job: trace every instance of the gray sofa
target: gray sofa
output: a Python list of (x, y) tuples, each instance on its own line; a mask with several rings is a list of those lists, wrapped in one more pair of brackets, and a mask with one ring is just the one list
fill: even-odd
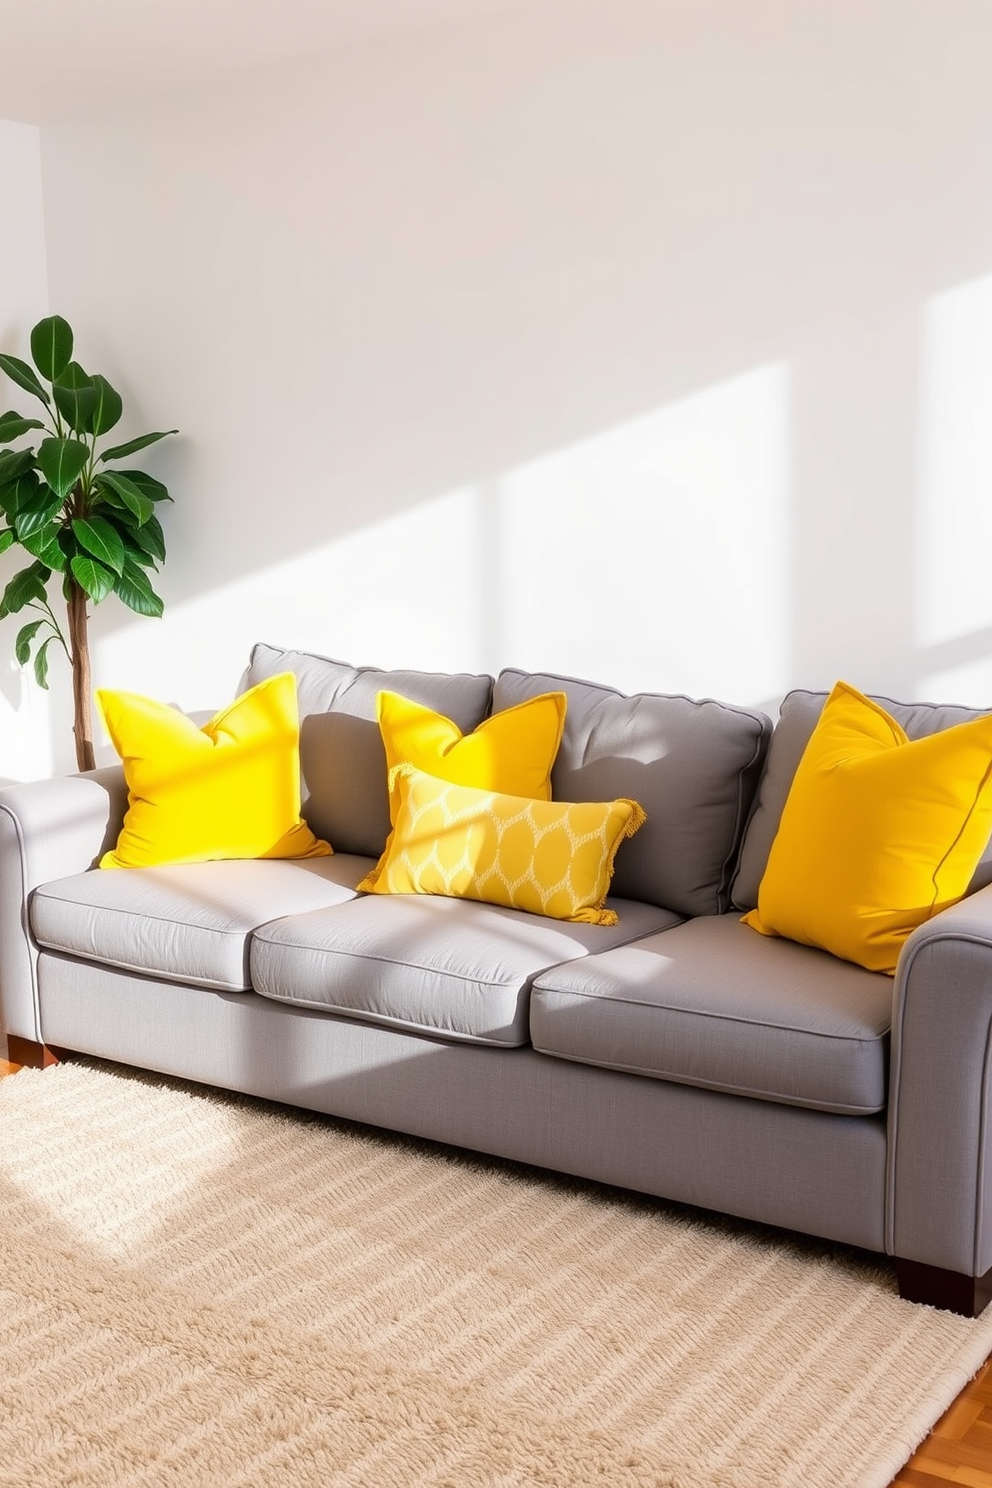
[[(753, 904), (792, 775), (824, 701), (824, 694), (790, 693), (776, 725), (750, 709), (663, 695), (625, 696), (605, 686), (513, 670), (491, 677), (379, 671), (257, 645), (241, 688), (291, 668), (298, 677), (306, 819), (336, 850), (328, 859), (224, 862), (112, 872), (93, 871), (100, 854), (114, 843), (128, 802), (119, 767), (0, 790), (0, 1010), (15, 1056), (43, 1063), (48, 1048), (73, 1050), (571, 1173), (894, 1256), (901, 1295), (976, 1316), (992, 1295), (992, 887), (992, 866), (983, 860), (968, 896), (911, 935), (894, 980), (802, 945), (753, 933), (739, 918)], [(355, 887), (382, 849), (389, 828), (383, 751), (374, 717), (380, 687), (417, 698), (471, 731), (487, 714), (553, 688), (568, 694), (566, 726), (552, 781), (556, 800), (639, 799), (649, 820), (618, 854), (610, 904), (620, 916), (616, 927), (560, 922), (490, 905), (437, 897), (356, 894)], [(973, 716), (969, 710), (883, 702), (913, 737)]]

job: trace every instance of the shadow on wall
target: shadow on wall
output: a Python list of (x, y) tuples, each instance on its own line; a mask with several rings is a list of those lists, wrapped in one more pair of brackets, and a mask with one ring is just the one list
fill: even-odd
[[(42, 132), (51, 300), (69, 310), (97, 365), (130, 368), (121, 390), (143, 426), (179, 425), (191, 460), (168, 514), (163, 623), (141, 623), (110, 602), (94, 614), (95, 679), (207, 709), (229, 699), (256, 638), (380, 664), (480, 670), (513, 665), (562, 670), (616, 684), (770, 704), (790, 685), (829, 686), (838, 675), (896, 697), (986, 683), (951, 675), (956, 666), (985, 663), (988, 615), (958, 614), (920, 633), (920, 591), (954, 559), (917, 535), (925, 503), (945, 515), (952, 471), (928, 454), (933, 476), (921, 481), (918, 429), (938, 448), (954, 438), (927, 411), (961, 373), (976, 400), (982, 389), (953, 346), (919, 332), (919, 317), (992, 270), (987, 5), (957, 0), (951, 14), (925, 0), (821, 0), (595, 5), (518, 7), (300, 63), (103, 119)], [(103, 203), (128, 200), (128, 234)]]
[[(947, 698), (980, 706), (992, 699), (992, 591), (984, 572), (992, 527), (992, 275), (934, 297), (923, 309), (914, 367), (902, 377), (907, 397), (915, 384), (920, 445), (908, 463), (917, 487), (897, 530), (873, 531), (877, 513), (846, 510), (842, 489), (831, 501), (822, 467), (823, 503), (796, 510), (793, 445), (807, 460), (796, 388), (806, 380), (783, 362), (772, 362), (505, 472), (381, 519), (198, 597), (173, 603), (159, 624), (115, 613), (100, 634), (107, 604), (94, 614), (96, 674), (118, 685), (193, 707), (221, 707), (232, 695), (252, 641), (262, 638), (376, 664), (498, 672), (505, 664), (588, 677), (628, 690), (683, 692), (755, 704), (772, 711), (790, 685), (829, 686), (838, 674), (896, 696)], [(72, 733), (68, 677), (55, 668), (53, 692), (43, 695), (11, 662), (0, 684), (6, 708), (65, 753)], [(27, 778), (53, 767), (36, 743), (22, 759), (12, 750), (1, 773)], [(837, 546), (836, 524), (845, 524), (846, 570), (822, 559)], [(187, 658), (199, 658), (198, 688), (184, 691)], [(864, 643), (851, 646), (850, 615), (862, 611)], [(831, 607), (842, 607), (847, 623), (830, 624)]]
[(921, 420), (915, 521), (916, 561), (914, 574), (916, 633), (920, 671), (918, 696), (930, 695), (992, 707), (992, 584), (989, 580), (988, 556), (992, 549), (992, 274), (935, 296), (923, 308), (920, 343)]
[[(916, 494), (894, 529), (877, 511), (853, 509), (828, 461), (804, 477), (824, 500), (798, 507), (795, 470), (814, 458), (805, 443), (803, 395), (817, 386), (804, 367), (774, 361), (502, 473), (362, 526), (266, 569), (170, 606), (162, 623), (94, 612), (96, 679), (192, 707), (221, 707), (232, 696), (252, 642), (262, 638), (359, 662), (496, 673), (505, 665), (583, 676), (619, 687), (714, 696), (774, 709), (792, 684), (828, 687), (839, 674), (896, 696), (946, 698), (982, 707), (992, 699), (992, 591), (985, 574), (992, 524), (992, 275), (935, 296), (922, 309), (915, 357), (901, 373), (903, 397), (916, 399), (919, 446), (905, 457)], [(24, 779), (72, 764), (46, 757), (45, 739), (57, 756), (70, 753), (71, 707), (67, 668), (53, 667), (53, 691), (44, 695), (10, 662), (0, 683), (1, 705), (37, 736), (28, 749), (9, 748), (1, 773)], [(196, 682), (186, 690), (188, 658), (197, 658)], [(838, 525), (848, 562), (837, 572)], [(856, 644), (850, 616), (861, 614), (863, 633)], [(852, 374), (852, 400), (864, 393)]]
[(176, 654), (195, 654), (205, 633), (216, 633), (218, 617), (236, 645), (224, 680), (232, 686), (251, 640), (259, 637), (376, 664), (491, 671), (510, 664), (596, 678), (628, 690), (707, 691), (719, 696), (776, 697), (789, 681), (789, 611), (788, 368), (772, 363), (486, 480), (421, 503), (197, 598), (173, 604), (162, 624), (119, 627), (99, 641), (99, 670), (124, 684), (168, 690)]
[[(873, 378), (888, 359), (887, 391), (872, 396), (864, 374), (852, 366), (847, 402), (852, 419), (894, 418), (891, 398), (898, 399), (900, 424), (918, 430), (918, 445), (879, 458), (900, 461), (905, 500), (895, 522), (886, 506), (866, 507), (823, 439), (809, 442), (809, 400), (824, 390), (808, 363), (770, 362), (552, 453), (355, 529), (263, 571), (171, 606), (162, 625), (118, 624), (99, 641), (99, 670), (123, 685), (174, 696), (176, 656), (195, 656), (210, 633), (218, 662), (213, 691), (186, 704), (217, 707), (229, 697), (253, 639), (264, 638), (358, 662), (496, 673), (505, 665), (586, 677), (629, 690), (681, 691), (774, 709), (789, 686), (829, 687), (839, 675), (894, 696), (946, 699), (981, 707), (992, 702), (992, 590), (985, 571), (992, 530), (992, 276), (985, 276), (928, 300), (913, 328), (880, 323), (868, 365)], [(814, 498), (798, 502), (797, 482)]]

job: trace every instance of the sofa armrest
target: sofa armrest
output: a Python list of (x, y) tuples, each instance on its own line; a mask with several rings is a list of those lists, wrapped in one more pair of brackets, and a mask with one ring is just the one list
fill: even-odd
[(30, 895), (39, 884), (87, 870), (115, 843), (127, 806), (127, 790), (120, 765), (89, 772), (0, 788), (0, 1025), (6, 1034), (42, 1043), (43, 1039), (39, 1018), (37, 979), (37, 948), (30, 931), (28, 915)]
[(992, 889), (989, 885), (920, 926), (907, 941), (899, 961), (894, 991), (890, 1087), (886, 1233), (889, 1252), (906, 1260), (973, 1277), (985, 1276), (992, 1267)]

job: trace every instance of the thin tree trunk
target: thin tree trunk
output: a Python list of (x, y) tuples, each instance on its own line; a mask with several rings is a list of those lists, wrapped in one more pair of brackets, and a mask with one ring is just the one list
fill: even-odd
[(92, 731), (91, 690), (91, 673), (88, 640), (87, 594), (74, 579), (69, 579), (67, 599), (67, 612), (72, 668), (74, 716), (74, 731), (77, 767), (81, 771), (91, 770), (96, 767)]

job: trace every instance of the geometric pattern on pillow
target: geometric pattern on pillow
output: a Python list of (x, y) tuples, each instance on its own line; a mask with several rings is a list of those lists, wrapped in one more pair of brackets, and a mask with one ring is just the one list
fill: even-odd
[(646, 818), (638, 803), (625, 799), (604, 803), (576, 803), (540, 801), (453, 785), (402, 763), (390, 773), (390, 789), (395, 822), (394, 834), (378, 867), (357, 886), (361, 892), (431, 894), (485, 901), (563, 920), (616, 925), (616, 911), (604, 908), (619, 844), (636, 831)]

